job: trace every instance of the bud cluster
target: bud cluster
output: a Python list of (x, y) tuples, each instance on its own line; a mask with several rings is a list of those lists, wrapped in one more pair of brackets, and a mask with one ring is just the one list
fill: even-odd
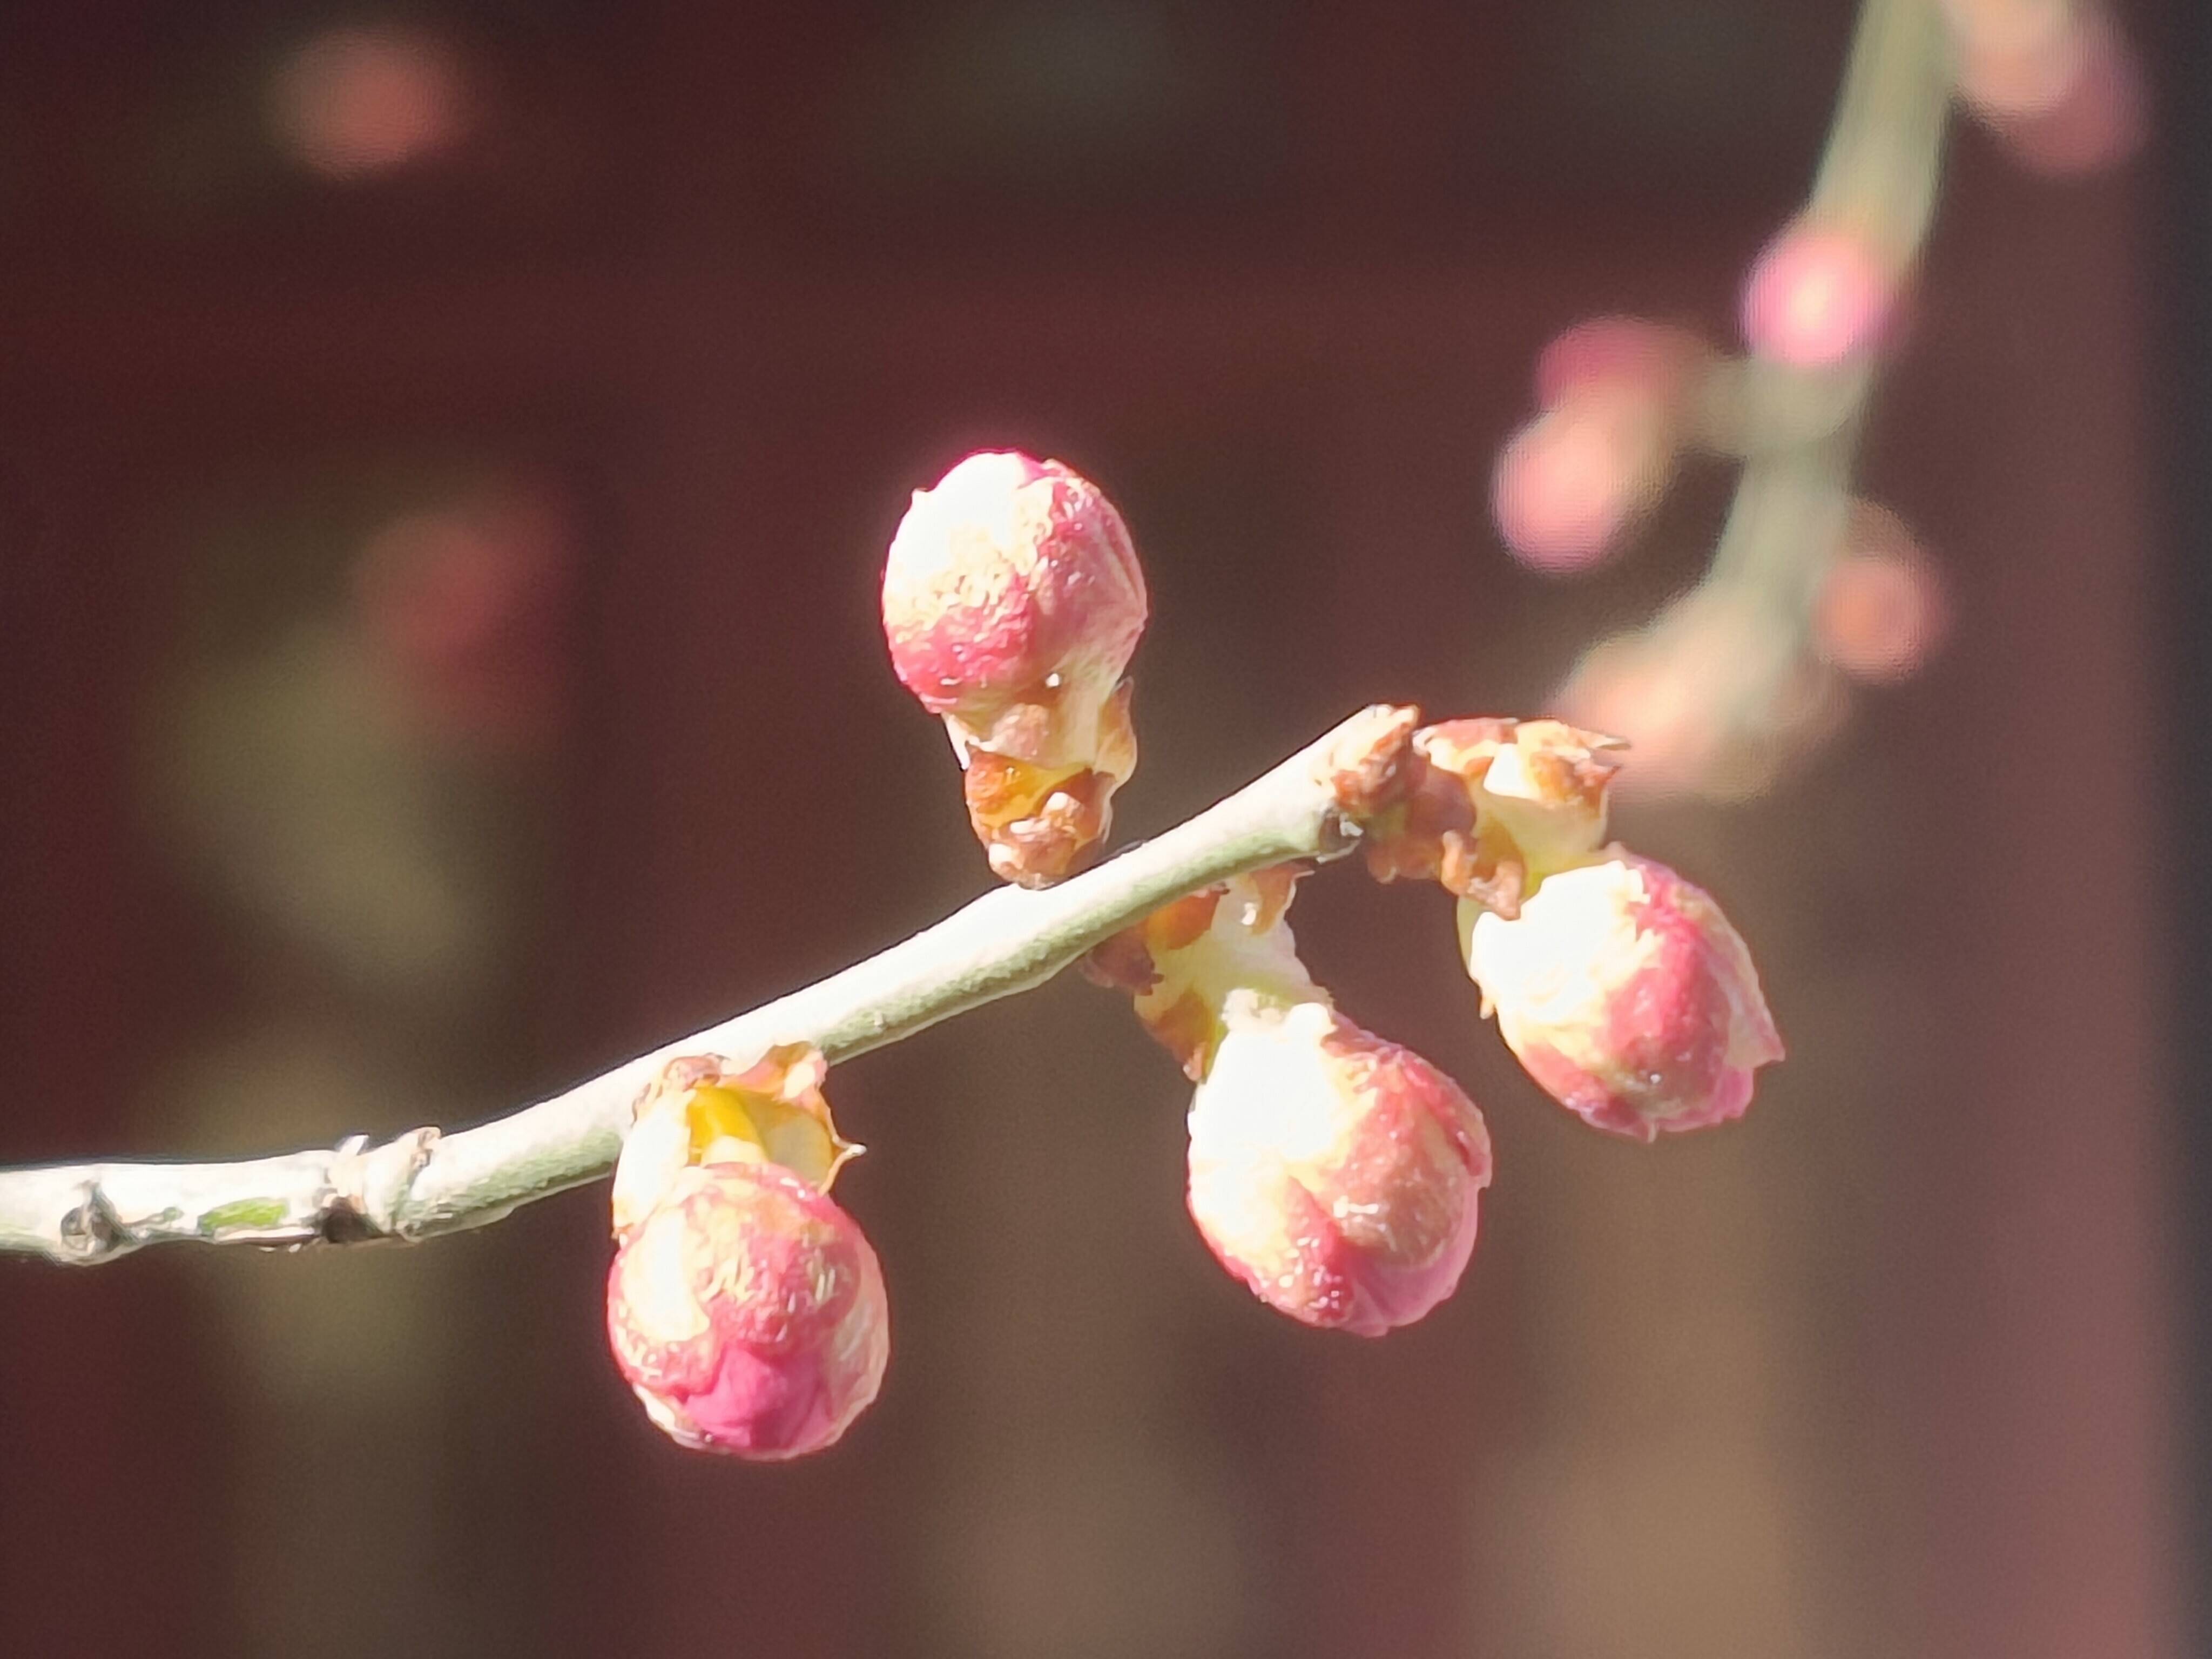
[[(1711, 897), (1664, 866), (1607, 843), (1608, 793), (1620, 763), (1618, 740), (1554, 720), (1465, 719), (1416, 729), (1417, 711), (1378, 706), (1323, 763), (1337, 836), (1358, 844), (1376, 878), (1435, 880), (1456, 896), (1462, 959), (1508, 1044), (1540, 1085), (1595, 1127), (1645, 1140), (1740, 1115), (1758, 1068), (1782, 1054), (1747, 951)], [(1237, 877), (1168, 903), (1089, 954), (1092, 976), (1128, 993), (1139, 1018), (1190, 1077), (1188, 1209), (1212, 1254), (1261, 1301), (1304, 1323), (1372, 1337), (1423, 1317), (1457, 1286), (1474, 1251), (1493, 1158), (1485, 1119), (1462, 1089), (1426, 1060), (1347, 1019), (1302, 963), (1286, 916), (1305, 866), (1287, 864)], [(876, 1255), (829, 1188), (856, 1147), (839, 1135), (824, 1095), (825, 1059), (807, 1045), (783, 1045), (741, 1066), (711, 1054), (671, 1060), (641, 1096), (615, 1176), (606, 1326), (617, 1364), (656, 1424), (683, 1444), (769, 1461), (831, 1445), (876, 1396), (888, 1358), (888, 1304)], [(883, 616), (898, 676), (951, 734), (974, 824), (1000, 876), (1038, 886), (1063, 876), (1103, 838), (1111, 793), (1135, 763), (1125, 671), (1146, 617), (1145, 585), (1119, 517), (1094, 488), (1059, 464), (993, 453), (971, 457), (916, 499), (890, 550)], [(1680, 378), (1692, 347), (1629, 331), (1588, 338), (1547, 374)]]
[(997, 875), (1025, 885), (1043, 885), (1070, 873), (1101, 846), (1110, 823), (1110, 799), (1138, 759), (1124, 672), (1148, 617), (1146, 585), (1122, 518), (1097, 487), (1060, 463), (1013, 453), (985, 453), (962, 460), (930, 490), (917, 492), (890, 546), (882, 587), (882, 617), (896, 677), (929, 712), (942, 717), (963, 771), (969, 817)]
[[(1449, 1292), (1468, 1261), (1492, 1158), (1480, 1113), (1430, 1063), (1345, 1019), (1300, 962), (1285, 917), (1300, 871), (1287, 866), (1239, 878), (1172, 902), (1091, 953), (1093, 975), (1130, 993), (1137, 1014), (1196, 1084), (1190, 1112), (1188, 1206), (1210, 1249), (1265, 1302), (1306, 1322), (1373, 1334), (1419, 1317)], [(1666, 870), (1607, 846), (1607, 793), (1620, 762), (1619, 740), (1558, 721), (1474, 719), (1431, 726), (1394, 750), (1389, 776), (1344, 795), (1376, 876), (1435, 879), (1460, 899), (1463, 956), (1507, 1042), (1540, 1085), (1595, 1125), (1645, 1139), (1742, 1111), (1754, 1069), (1780, 1054), (1747, 956), (1711, 899)], [(1104, 834), (1106, 798), (1134, 763), (1124, 671), (1145, 618), (1144, 583), (1119, 518), (1092, 487), (1058, 464), (988, 453), (969, 458), (916, 500), (891, 547), (884, 584), (884, 621), (899, 678), (947, 726), (965, 769), (969, 814), (1000, 876), (1036, 886), (1064, 875)], [(1662, 471), (1711, 355), (1687, 334), (1611, 319), (1571, 334), (1545, 356), (1539, 388), (1559, 422), (1595, 422), (1612, 439), (1633, 433), (1644, 457), (1622, 476), (1648, 482)]]
[(827, 1194), (839, 1167), (860, 1149), (838, 1136), (820, 1086), (826, 1070), (818, 1052), (799, 1045), (775, 1048), (750, 1067), (733, 1068), (714, 1055), (673, 1060), (641, 1097), (635, 1126), (618, 1163), (612, 1203), (617, 1249), (607, 1285), (607, 1329), (616, 1362), (654, 1423), (682, 1444), (765, 1462), (791, 1458), (831, 1445), (876, 1396), (889, 1356), (888, 1306), (878, 1259), (855, 1221)]

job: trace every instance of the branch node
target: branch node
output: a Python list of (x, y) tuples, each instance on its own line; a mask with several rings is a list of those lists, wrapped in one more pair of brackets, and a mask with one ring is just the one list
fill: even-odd
[(58, 1229), (59, 1239), (70, 1261), (87, 1266), (111, 1260), (137, 1247), (97, 1179), (83, 1183), (84, 1200), (61, 1217)]
[(413, 1236), (400, 1217), (416, 1179), (426, 1165), (441, 1132), (434, 1127), (422, 1127), (372, 1147), (365, 1135), (350, 1136), (339, 1146), (331, 1165), (331, 1193), (322, 1209), (321, 1236), (328, 1242), (350, 1244), (380, 1238), (412, 1242)]
[(1411, 739), (1420, 721), (1420, 710), (1412, 706), (1375, 704), (1360, 712), (1342, 726), (1322, 758), (1322, 775), (1332, 797), (1334, 817), (1332, 852), (1342, 852), (1357, 842), (1367, 823), (1406, 798), (1416, 756)]

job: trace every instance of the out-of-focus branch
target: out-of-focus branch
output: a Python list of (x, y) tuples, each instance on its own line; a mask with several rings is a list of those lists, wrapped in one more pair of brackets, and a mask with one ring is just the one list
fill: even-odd
[(1755, 792), (1834, 714), (1839, 694), (1814, 647), (1824, 589), (1854, 539), (1851, 476), (1887, 322), (1926, 240), (1936, 198), (1954, 85), (1952, 42), (1938, 0), (1864, 0), (1817, 178), (1803, 209), (1763, 257), (1747, 289), (1745, 324), (1751, 354), (1707, 370), (1687, 420), (1696, 443), (1742, 458), (1737, 486), (1705, 576), (1637, 633), (1604, 642), (1583, 660), (1560, 700), (1570, 717), (1634, 738), (1647, 763), (1638, 779), (1728, 798)]
[(108, 1162), (0, 1170), (0, 1249), (72, 1264), (102, 1263), (149, 1243), (179, 1241), (280, 1246), (424, 1237), (495, 1222), (520, 1206), (606, 1174), (627, 1135), (638, 1092), (668, 1058), (710, 1052), (746, 1060), (777, 1042), (808, 1042), (834, 1062), (891, 1043), (960, 1012), (1042, 984), (1091, 949), (1170, 901), (1239, 873), (1290, 860), (1326, 861), (1357, 844), (1364, 817), (1380, 805), (1418, 719), (1413, 710), (1376, 706), (1358, 714), (1247, 787), (1164, 834), (1054, 888), (994, 890), (907, 941), (778, 1000), (682, 1038), (512, 1115), (453, 1134), (421, 1127), (374, 1146), (360, 1137), (332, 1148), (233, 1163)]
[[(1683, 719), (1705, 723), (1712, 749), (1698, 782), (1711, 793), (1732, 795), (1763, 787), (1819, 717), (1811, 635), (1824, 581), (1844, 549), (1860, 429), (1877, 376), (1874, 336), (1832, 363), (1808, 365), (1779, 358), (1753, 331), (1753, 353), (1742, 367), (1747, 406), (1765, 410), (1766, 426), (1784, 428), (1783, 441), (1763, 443), (1748, 433), (1743, 467), (1706, 576), (1626, 646), (1647, 674), (1654, 659), (1674, 659), (1698, 688)], [(1863, 251), (1873, 289), (1860, 303), (1881, 310), (1917, 260), (1933, 216), (1952, 90), (1949, 42), (1936, 0), (1867, 0), (1861, 12), (1838, 106), (1814, 187), (1792, 234), (1838, 240), (1827, 247)], [(1580, 699), (1605, 695), (1595, 665), (1585, 663)]]
[[(1865, 0), (1834, 118), (1802, 223), (1852, 234), (1874, 254), (1893, 285), (1917, 262), (1931, 223), (1952, 90), (1948, 43), (1936, 0)], [(1800, 645), (1822, 572), (1839, 546), (1859, 429), (1875, 378), (1872, 359), (1862, 356), (1832, 368), (1802, 369), (1755, 354), (1747, 368), (1772, 404), (1820, 408), (1829, 429), (1808, 434), (1800, 441), (1752, 456), (1744, 466), (1707, 580), (1763, 592)]]

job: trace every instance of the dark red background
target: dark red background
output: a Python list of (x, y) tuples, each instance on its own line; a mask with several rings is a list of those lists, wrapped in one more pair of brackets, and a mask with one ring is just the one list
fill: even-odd
[[(1190, 812), (1363, 702), (1533, 713), (1583, 642), (1642, 615), (1698, 568), (1724, 481), (1696, 472), (1635, 564), (1564, 588), (1517, 572), (1486, 520), (1486, 478), (1547, 337), (1591, 311), (1641, 309), (1728, 333), (1738, 274), (1808, 179), (1849, 21), (1842, 7), (1686, 0), (1503, 6), (477, 4), (406, 11), (460, 51), (481, 125), (439, 164), (340, 187), (303, 178), (254, 147), (253, 77), (316, 19), (276, 5), (19, 8), (0, 32), (0, 902), (6, 912), (0, 1161), (266, 1147), (416, 1121), (404, 1100), (373, 1122), (304, 1089), (297, 1119), (229, 1138), (167, 1111), (179, 1059), (271, 1005), (353, 1031), (366, 1058), (420, 1049), (456, 1117), (483, 1116), (849, 961), (982, 889), (943, 742), (882, 661), (871, 582), (907, 492), (983, 443), (1063, 456), (1121, 502), (1153, 577), (1156, 621), (1137, 665), (1145, 756), (1121, 822), (1139, 835)], [(884, 1399), (833, 1455), (768, 1471), (683, 1455), (645, 1426), (602, 1351), (603, 1199), (573, 1194), (474, 1237), (314, 1262), (159, 1251), (88, 1274), (0, 1261), (0, 1651), (893, 1654), (2117, 1655), (2173, 1651), (2179, 1618), (2164, 1049), (2151, 384), (2157, 278), (2140, 176), (2039, 181), (1963, 131), (1905, 353), (1877, 405), (1865, 476), (1944, 559), (1959, 618), (1949, 652), (1766, 801), (1632, 810), (1621, 832), (1715, 888), (1757, 945), (1793, 1054), (1742, 1126), (1650, 1152), (1598, 1140), (1543, 1103), (1477, 1020), (1437, 902), (1333, 871), (1300, 900), (1300, 937), (1350, 1011), (1459, 1074), (1489, 1110), (1501, 1171), (1467, 1285), (1425, 1325), (1371, 1346), (1297, 1330), (1259, 1310), (1209, 1261), (1180, 1211), (1181, 1081), (1110, 997), (1073, 979), (842, 1069), (840, 1118), (872, 1149), (839, 1188), (884, 1255), (898, 1336)], [(144, 750), (206, 592), (179, 523), (349, 468), (459, 458), (543, 483), (571, 515), (579, 572), (556, 652), (564, 711), (498, 825), (527, 894), (495, 987), (466, 1021), (380, 1006), (258, 945), (191, 873), (148, 799)]]

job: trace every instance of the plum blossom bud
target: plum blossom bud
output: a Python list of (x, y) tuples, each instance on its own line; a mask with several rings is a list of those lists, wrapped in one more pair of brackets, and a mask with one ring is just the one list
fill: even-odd
[(1104, 839), (1112, 795), (1137, 763), (1124, 672), (1147, 618), (1146, 586), (1121, 514), (1096, 486), (1060, 463), (1010, 452), (972, 454), (914, 501), (890, 544), (884, 577), (881, 610), (895, 672), (927, 708), (943, 718), (964, 771), (971, 823), (1000, 877), (1036, 886), (1064, 876)]
[[(1042, 689), (1056, 675), (1082, 685), (1061, 685), (1063, 706), (1079, 690), (1099, 702), (1125, 669), (1147, 618), (1144, 580), (1121, 515), (1097, 487), (1061, 463), (1008, 452), (974, 453), (951, 469), (933, 490), (917, 492), (890, 544), (884, 580), (884, 616), (896, 672), (931, 713), (957, 715), (980, 737), (1004, 708)], [(1065, 757), (1048, 747), (1030, 757), (1047, 763)], [(1030, 733), (1042, 742), (1079, 733)]]
[(1632, 388), (1662, 404), (1674, 404), (1686, 393), (1694, 378), (1709, 365), (1712, 354), (1708, 344), (1687, 330), (1635, 317), (1608, 315), (1583, 319), (1551, 340), (1539, 355), (1534, 369), (1534, 387), (1539, 403), (1545, 407), (1557, 405), (1581, 387), (1608, 384)]
[(1281, 1006), (1241, 989), (1230, 994), (1221, 1012), (1224, 1031), (1189, 1110), (1188, 1209), (1213, 1255), (1266, 1304), (1307, 1324), (1374, 1337), (1420, 1318), (1455, 1289), (1476, 1242), (1479, 1195), (1492, 1178), (1491, 1147), (1480, 1113), (1451, 1080), (1417, 1054), (1368, 1033), (1318, 1000)]
[(623, 1240), (609, 1275), (606, 1317), (616, 1363), (656, 1425), (684, 1445), (766, 1462), (792, 1458), (831, 1445), (877, 1395), (888, 1358), (890, 1320), (877, 1256), (851, 1217), (813, 1185), (780, 1165), (755, 1160), (686, 1168)]
[(2093, 3), (2057, 3), (2053, 0), (1944, 0), (1957, 51), (1958, 88), (1966, 102), (2029, 167), (2049, 175), (2072, 175), (2091, 172), (2120, 161), (2137, 149), (2146, 134), (2145, 94), (2140, 60), (2104, 7)]
[(1338, 1014), (1301, 964), (1285, 916), (1300, 870), (1282, 866), (1237, 878), (1166, 906), (1092, 955), (1093, 975), (1133, 992), (1139, 1017), (1198, 1084), (1189, 1115), (1188, 1207), (1214, 1255), (1266, 1303), (1304, 1322), (1372, 1336), (1419, 1318), (1455, 1287), (1474, 1244), (1477, 1196), (1490, 1177), (1489, 1141), (1480, 1114), (1457, 1087), (1420, 1057), (1366, 1032)]
[(1682, 429), (1713, 355), (1703, 342), (1685, 330), (1628, 317), (1609, 316), (1584, 319), (1551, 341), (1538, 359), (1534, 379), (1542, 412), (1512, 436), (1501, 452), (1492, 477), (1492, 514), (1514, 557), (1536, 571), (1560, 576), (1590, 568), (1614, 551), (1629, 526), (1661, 495), (1680, 448)]
[(1657, 501), (1678, 448), (1674, 413), (1665, 402), (1641, 386), (1604, 381), (1575, 387), (1560, 401), (1514, 434), (1499, 454), (1492, 481), (1492, 509), (1499, 532), (1516, 559), (1539, 572), (1561, 575), (1593, 568), (1614, 550), (1629, 526)]
[(1738, 1117), (1749, 1103), (1756, 1068), (1782, 1059), (1784, 1050), (1744, 943), (1711, 897), (1665, 866), (1615, 848), (1607, 859), (1550, 876), (1510, 919), (1463, 900), (1460, 917), (1463, 956), (1508, 1045), (1540, 1087), (1595, 1127), (1647, 1142), (1661, 1133), (1694, 1129)]
[(1854, 503), (1844, 550), (1822, 580), (1813, 617), (1813, 637), (1821, 659), (1856, 680), (1876, 685), (1898, 683), (1913, 674), (1940, 647), (1949, 621), (1942, 583), (1931, 561), (1901, 521), (1886, 510), (1863, 501)]
[(1877, 343), (1889, 319), (1896, 300), (1897, 275), (1864, 236), (1840, 227), (1802, 222), (1785, 229), (1759, 255), (1747, 282), (1742, 300), (1742, 329), (1747, 343), (1761, 356), (1796, 368), (1824, 368), (1870, 349)]

